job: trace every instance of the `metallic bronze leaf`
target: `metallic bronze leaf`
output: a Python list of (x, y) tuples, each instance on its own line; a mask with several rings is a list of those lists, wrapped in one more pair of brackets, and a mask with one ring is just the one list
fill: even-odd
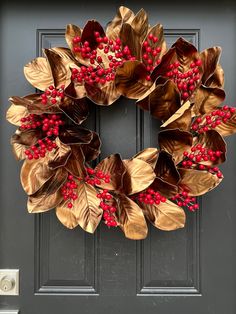
[(129, 8), (122, 6), (120, 6), (118, 10), (116, 15), (111, 22), (109, 22), (107, 26), (106, 33), (109, 38), (109, 39), (114, 40), (118, 38), (119, 36), (122, 24), (126, 23), (130, 24), (134, 18), (135, 16), (133, 12)]
[(65, 166), (71, 154), (71, 147), (62, 143), (59, 139), (60, 138), (56, 138), (55, 143), (57, 144), (57, 148), (51, 153), (51, 157), (48, 163), (49, 168), (54, 170), (59, 167)]
[(25, 160), (21, 169), (21, 183), (23, 188), (28, 195), (31, 195), (35, 193), (51, 178), (55, 175), (54, 171), (48, 167), (48, 163), (49, 159), (46, 155), (45, 159), (34, 160)]
[(28, 198), (28, 211), (31, 213), (37, 213), (47, 211), (56, 207), (62, 200), (62, 195), (60, 191), (61, 186), (64, 184), (67, 178), (67, 173), (63, 168), (59, 168), (55, 171), (54, 172), (54, 176), (49, 179), (39, 190)]
[(225, 122), (222, 121), (221, 124), (217, 125), (215, 129), (215, 130), (223, 136), (228, 136), (233, 134), (236, 133), (236, 112), (234, 113), (233, 113), (231, 117)]
[(55, 88), (59, 88), (62, 86), (60, 85), (68, 86), (71, 80), (71, 74), (69, 70), (69, 64), (68, 59), (64, 59), (61, 57), (55, 52), (49, 49), (44, 49), (44, 53), (46, 56), (51, 69), (52, 74)]
[(39, 57), (30, 62), (30, 63), (26, 64), (24, 68), (24, 73), (26, 78), (29, 82), (31, 84), (38, 89), (43, 91), (49, 86), (54, 84), (52, 73), (49, 65), (46, 59), (47, 58)]
[(69, 98), (76, 99), (81, 99), (85, 97), (86, 97), (87, 93), (84, 84), (82, 84), (82, 85), (75, 82), (71, 82), (65, 89), (65, 95), (69, 97)]
[(72, 64), (77, 63), (77, 61), (72, 53), (72, 52), (69, 48), (61, 47), (52, 47), (54, 48), (50, 48), (49, 50), (55, 53), (63, 59), (63, 62), (65, 62), (65, 64)]
[(64, 112), (66, 116), (67, 116), (75, 123), (80, 125), (84, 120), (86, 120), (89, 114), (89, 107), (86, 98), (76, 99), (65, 97), (63, 101), (59, 106), (59, 107), (63, 113)]
[(94, 20), (91, 20), (87, 22), (82, 32), (81, 39), (82, 42), (88, 41), (91, 49), (97, 49), (95, 48), (99, 45), (96, 40), (95, 32), (99, 32), (101, 37), (105, 37), (105, 33), (102, 26), (101, 27), (100, 23)]
[(15, 143), (13, 143), (12, 146), (12, 150), (14, 155), (17, 161), (18, 160), (22, 160), (26, 158), (25, 151), (25, 146), (21, 144)]
[(225, 97), (225, 93), (223, 89), (217, 88), (208, 87), (201, 85), (195, 92), (193, 101), (194, 103), (193, 108), (192, 108), (195, 115), (209, 113), (215, 109), (224, 101)]
[(84, 157), (86, 162), (93, 160), (97, 158), (101, 152), (101, 141), (99, 136), (96, 132), (92, 132), (93, 136), (91, 142), (88, 144), (81, 145), (82, 153), (83, 151)]
[(76, 213), (76, 218), (81, 228), (90, 233), (94, 233), (97, 227), (101, 220), (103, 211), (102, 210), (99, 206), (100, 202), (100, 198), (97, 198), (97, 193), (96, 189), (92, 186), (88, 184), (83, 182), (79, 182), (78, 187), (78, 199), (77, 199), (75, 204), (74, 205), (76, 208), (75, 215)]
[(158, 158), (159, 152), (157, 148), (146, 148), (138, 153), (132, 158), (135, 158), (140, 159), (144, 161), (152, 166), (152, 168), (155, 168), (156, 163)]
[(218, 63), (216, 67), (216, 69), (214, 73), (209, 77), (205, 83), (206, 86), (214, 88), (218, 87), (223, 89), (224, 87), (224, 73), (223, 69), (219, 63)]
[(158, 178), (162, 179), (164, 181), (169, 183), (173, 185), (177, 185), (180, 179), (180, 176), (178, 171), (173, 160), (172, 155), (165, 151), (160, 151), (156, 165), (154, 171), (157, 177)]
[(117, 67), (116, 76), (116, 86), (120, 93), (125, 96), (132, 99), (137, 99), (141, 97), (149, 88), (152, 85), (146, 80), (146, 76), (148, 75), (146, 68), (143, 63), (142, 63), (138, 61), (128, 61), (123, 63), (123, 65), (118, 68)]
[(142, 209), (133, 201), (123, 194), (122, 194), (120, 195), (119, 196), (119, 208), (118, 221), (122, 230), (127, 238), (134, 240), (138, 240), (146, 238), (148, 231), (147, 225), (144, 217)]
[(157, 177), (151, 185), (150, 188), (152, 188), (154, 191), (161, 192), (159, 193), (169, 199), (177, 194), (178, 194), (178, 186), (167, 182)]
[(7, 111), (6, 116), (7, 121), (8, 121), (13, 124), (17, 126), (20, 126), (22, 124), (21, 119), (29, 115), (29, 113), (26, 107), (19, 105), (11, 104), (11, 105)]
[(219, 47), (214, 47), (206, 49), (205, 50), (201, 52), (200, 57), (202, 61), (203, 73), (202, 80), (203, 84), (212, 76), (216, 69), (221, 53), (221, 48)]
[(149, 108), (150, 113), (154, 117), (164, 121), (168, 119), (179, 109), (181, 105), (180, 96), (178, 89), (175, 83), (171, 80), (167, 80), (164, 84), (157, 85), (156, 87), (147, 97), (137, 101), (137, 105), (143, 109)]
[(81, 147), (81, 145), (72, 145), (71, 148), (72, 153), (71, 154), (65, 166), (65, 169), (70, 173), (79, 178), (84, 178), (87, 174), (85, 167), (85, 161), (83, 153)]
[(39, 130), (31, 129), (27, 130), (23, 130), (25, 131), (18, 130), (17, 129), (15, 133), (11, 138), (11, 144), (15, 144), (15, 143), (23, 145), (28, 146), (34, 145), (37, 141), (38, 139), (42, 137), (42, 132)]
[(74, 54), (73, 47), (73, 41), (74, 37), (81, 37), (82, 31), (78, 26), (72, 24), (68, 24), (66, 28), (65, 38), (68, 45), (73, 54)]
[(186, 217), (184, 210), (180, 207), (172, 202), (168, 200), (167, 201), (158, 205), (154, 205), (142, 204), (142, 207), (144, 211), (144, 214), (147, 218), (153, 225), (159, 229), (166, 231), (170, 231), (185, 227)]
[(226, 158), (226, 143), (222, 137), (217, 131), (213, 130), (209, 130), (209, 131), (203, 133), (198, 136), (197, 143), (204, 145), (202, 146), (210, 150), (216, 151), (220, 151), (222, 152), (221, 156), (214, 161), (208, 160), (210, 161), (201, 161), (201, 164), (208, 165), (217, 165), (222, 163), (225, 162)]
[[(56, 207), (56, 215), (59, 221), (66, 227), (70, 229), (73, 229), (79, 225), (79, 221), (78, 223), (77, 218), (78, 214), (77, 211), (80, 211), (80, 208), (77, 206), (75, 206), (75, 202), (73, 202), (73, 206), (74, 205), (72, 208), (68, 208), (68, 201), (65, 201), (61, 203)], [(76, 205), (78, 205), (77, 203)]]
[(162, 76), (164, 77), (168, 71), (168, 66), (175, 61), (176, 61), (176, 52), (175, 48), (170, 48), (162, 58), (161, 63), (157, 66), (155, 68), (151, 74), (152, 81), (157, 81), (155, 80), (159, 78), (158, 77)]
[(84, 85), (87, 95), (87, 97), (95, 103), (99, 105), (104, 105), (102, 106), (110, 105), (116, 101), (120, 96), (120, 92), (117, 89), (114, 81), (109, 81), (111, 82), (107, 82), (104, 86), (96, 86), (86, 83)]
[(98, 186), (104, 189), (119, 191), (123, 189), (123, 178), (126, 171), (126, 168), (123, 163), (119, 154), (115, 154), (109, 156), (103, 160), (96, 166), (95, 171), (100, 170), (104, 173), (110, 175), (110, 183), (106, 183), (102, 181), (100, 185)]
[(61, 142), (67, 145), (80, 144), (86, 144), (91, 142), (92, 138), (92, 131), (89, 130), (78, 126), (72, 125), (62, 128), (61, 128), (59, 136), (58, 136)]
[(183, 152), (191, 148), (193, 140), (192, 134), (191, 133), (186, 131), (182, 131), (178, 129), (169, 129), (159, 132), (158, 137), (158, 138), (160, 149), (167, 151), (168, 153), (172, 155), (175, 162), (177, 165), (183, 158)]
[(123, 46), (128, 46), (130, 50), (132, 56), (136, 57), (137, 60), (141, 60), (141, 42), (140, 35), (134, 30), (130, 24), (124, 23), (121, 28), (120, 33), (120, 38), (122, 42)]
[(129, 160), (123, 160), (126, 169), (126, 173), (124, 174), (123, 183), (123, 191), (124, 189), (126, 195), (130, 195), (135, 194), (146, 189), (153, 182), (155, 178), (155, 174), (151, 165), (144, 161), (140, 159), (136, 158), (133, 158)]
[[(192, 104), (188, 101), (180, 107), (166, 122), (161, 125), (162, 128), (166, 128), (168, 125), (168, 128), (175, 128), (171, 126), (177, 125), (176, 128), (178, 128), (182, 129), (179, 125), (182, 126), (180, 125), (186, 126), (186, 128), (191, 125), (190, 113), (192, 118), (191, 109)], [(185, 129), (185, 128), (183, 128), (184, 131)]]
[(202, 195), (208, 192), (216, 187), (222, 180), (215, 175), (210, 173), (211, 172), (197, 170), (193, 169), (184, 169), (180, 168), (178, 170), (181, 176), (181, 180), (179, 184), (180, 188), (184, 189), (188, 191), (190, 196), (197, 196)]
[[(148, 18), (147, 14), (143, 8), (135, 15), (135, 16), (131, 22), (130, 25), (135, 32), (139, 37), (140, 38), (139, 40), (141, 43), (144, 39), (146, 37), (149, 25), (148, 22)], [(128, 22), (127, 24), (129, 25)]]
[[(158, 40), (156, 43), (151, 43), (151, 48), (155, 48), (160, 47), (161, 49), (161, 51), (158, 55), (154, 56), (151, 53), (149, 56), (150, 59), (153, 60), (153, 64), (156, 64), (156, 62), (159, 58), (160, 60), (166, 52), (167, 48), (166, 43), (164, 39), (164, 35), (163, 26), (160, 24), (156, 24), (156, 25), (150, 28), (145, 39), (145, 41), (147, 37), (148, 39), (148, 35), (151, 34), (159, 39)], [(144, 54), (145, 50), (143, 46), (142, 49), (142, 50)], [(144, 60), (143, 61), (144, 63)]]

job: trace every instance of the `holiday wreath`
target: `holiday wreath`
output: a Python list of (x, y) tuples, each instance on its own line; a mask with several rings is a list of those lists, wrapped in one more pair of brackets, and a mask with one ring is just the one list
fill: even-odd
[[(171, 48), (167, 49), (161, 24), (150, 27), (146, 13), (142, 8), (136, 15), (127, 7), (120, 7), (116, 16), (107, 26), (106, 30), (95, 20), (88, 21), (83, 30), (77, 26), (68, 24), (65, 35), (69, 48), (58, 47), (44, 50), (45, 57), (36, 58), (25, 66), (24, 73), (28, 81), (41, 92), (22, 97), (14, 96), (10, 98), (11, 105), (7, 113), (7, 120), (18, 127), (11, 140), (15, 157), (20, 160), (25, 159), (21, 172), (21, 183), (28, 196), (28, 211), (33, 214), (55, 209), (58, 218), (67, 228), (74, 228), (79, 225), (87, 232), (93, 233), (102, 219), (108, 227), (120, 226), (126, 237), (132, 239), (144, 239), (148, 232), (146, 218), (156, 227), (163, 230), (174, 230), (185, 226), (185, 212), (183, 207), (193, 211), (199, 209), (195, 198), (213, 189), (221, 182), (223, 175), (217, 166), (226, 160), (226, 144), (223, 138), (236, 132), (236, 115), (235, 108), (221, 105), (225, 98), (224, 86), (224, 74), (219, 62), (221, 51), (220, 47), (209, 48), (200, 53), (192, 44), (181, 38), (174, 43)], [(96, 159), (100, 153), (101, 142), (98, 134), (81, 126), (88, 116), (87, 98), (96, 104), (105, 106), (112, 105), (121, 95), (136, 100), (136, 105), (144, 110), (148, 110), (153, 117), (161, 120), (163, 124), (158, 136), (159, 147), (147, 148), (127, 160), (122, 160), (119, 154), (109, 156), (93, 167), (90, 162)]]

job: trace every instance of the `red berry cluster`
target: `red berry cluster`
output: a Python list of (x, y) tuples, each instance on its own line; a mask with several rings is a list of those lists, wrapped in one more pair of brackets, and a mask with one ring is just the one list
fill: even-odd
[(64, 90), (65, 86), (63, 85), (58, 89), (57, 89), (52, 85), (48, 87), (42, 95), (41, 93), (41, 103), (45, 105), (51, 104), (52, 105), (60, 104), (62, 101), (64, 97)]
[(27, 130), (33, 129), (37, 129), (42, 130), (42, 139), (40, 139), (32, 146), (26, 149), (25, 153), (28, 159), (37, 159), (40, 157), (45, 157), (46, 151), (50, 151), (58, 146), (53, 142), (55, 138), (59, 133), (59, 127), (65, 123), (61, 118), (61, 115), (52, 114), (44, 114), (40, 115), (30, 114), (30, 115), (21, 119), (21, 123), (20, 129)]
[[(161, 60), (159, 59), (156, 60), (156, 58), (161, 51), (161, 48), (156, 45), (158, 45), (158, 41), (159, 39), (151, 33), (150, 33), (147, 38), (147, 40), (145, 40), (142, 47), (143, 55), (142, 54), (143, 61), (149, 74), (153, 71), (156, 66), (160, 64)], [(147, 75), (146, 78), (149, 82), (151, 79), (150, 75)]]
[(166, 202), (167, 199), (158, 192), (157, 192), (150, 188), (141, 192), (136, 195), (138, 196), (132, 197), (135, 201), (136, 200), (141, 203), (152, 205), (157, 204), (155, 205), (159, 205), (162, 202)]
[(185, 168), (189, 168), (196, 167), (200, 170), (206, 170), (217, 175), (218, 178), (222, 178), (222, 174), (217, 167), (216, 167), (207, 166), (200, 163), (210, 161), (214, 162), (217, 161), (222, 154), (222, 152), (218, 150), (216, 151), (211, 150), (213, 149), (208, 149), (204, 147), (200, 144), (197, 144), (191, 148), (191, 152), (184, 151), (183, 155), (184, 159), (181, 163), (181, 166)]
[(78, 197), (77, 193), (73, 191), (75, 190), (78, 186), (74, 179), (73, 175), (69, 174), (68, 175), (67, 180), (65, 184), (61, 187), (61, 193), (65, 201), (69, 201), (67, 205), (68, 208), (72, 208), (73, 206), (73, 201), (77, 199)]
[(191, 127), (193, 131), (200, 133), (200, 134), (206, 132), (210, 129), (214, 129), (215, 128), (223, 122), (223, 123), (227, 123), (227, 122), (232, 116), (235, 112), (236, 108), (225, 105), (223, 107), (213, 111), (209, 114), (204, 117), (197, 117), (193, 123)]
[(115, 216), (116, 210), (117, 212), (116, 202), (114, 202), (114, 200), (113, 196), (109, 193), (108, 194), (108, 190), (104, 189), (101, 193), (97, 194), (97, 196), (100, 200), (101, 198), (100, 206), (103, 210), (103, 217), (106, 225), (110, 227), (115, 227), (117, 226), (117, 222)]
[(187, 207), (190, 211), (194, 211), (198, 209), (199, 209), (199, 205), (196, 202), (196, 198), (194, 197), (190, 197), (188, 192), (185, 190), (182, 191), (182, 192), (178, 194), (171, 198), (174, 201), (176, 201), (177, 205), (181, 207), (183, 206)]
[(177, 61), (173, 63), (169, 64), (168, 69), (169, 70), (166, 74), (166, 76), (172, 80), (177, 86), (180, 92), (181, 96), (182, 99), (185, 100), (193, 93), (196, 88), (198, 83), (199, 83), (200, 76), (199, 72), (200, 72), (199, 68), (203, 62), (199, 59), (198, 58), (195, 62), (191, 62), (190, 65), (190, 70), (186, 72), (182, 73), (179, 69), (180, 65), (181, 64)]
[(106, 183), (110, 183), (110, 175), (104, 173), (100, 170), (95, 171), (94, 169), (90, 168), (86, 168), (86, 170), (88, 174), (85, 178), (84, 180), (89, 184), (94, 186), (95, 185), (100, 185), (102, 180)]
[[(92, 85), (95, 84), (101, 84), (103, 85), (107, 82), (115, 80), (115, 72), (116, 68), (122, 65), (124, 61), (131, 60), (135, 60), (136, 58), (132, 56), (130, 50), (128, 46), (122, 47), (122, 41), (118, 38), (114, 41), (109, 39), (106, 36), (102, 37), (99, 32), (94, 32), (95, 37), (98, 44), (97, 49), (91, 49), (89, 41), (82, 42), (81, 37), (77, 36), (73, 38), (73, 51), (76, 53), (80, 53), (81, 57), (86, 60), (87, 59), (89, 60), (90, 66), (81, 66), (80, 69), (74, 68), (72, 70), (72, 80), (82, 84), (86, 82)], [(105, 69), (104, 60), (99, 53), (107, 55), (106, 60), (109, 60), (108, 68)]]

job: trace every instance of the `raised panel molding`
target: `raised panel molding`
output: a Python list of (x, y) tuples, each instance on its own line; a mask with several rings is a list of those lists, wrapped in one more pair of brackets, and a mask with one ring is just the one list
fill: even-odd
[[(183, 244), (182, 255), (180, 259), (177, 251), (172, 256), (170, 252), (166, 253), (174, 259), (184, 260), (182, 265), (171, 267), (171, 262), (168, 269), (164, 269), (165, 265), (161, 264), (162, 269), (153, 273), (153, 268), (155, 271), (155, 261), (161, 260), (162, 256), (158, 257), (158, 249), (156, 256), (153, 256), (152, 246), (157, 246), (151, 227), (149, 237), (144, 241), (138, 241), (136, 247), (136, 257), (137, 261), (136, 270), (137, 279), (136, 290), (136, 296), (163, 295), (200, 295), (201, 291), (200, 268), (201, 268), (200, 259), (200, 230), (201, 218), (200, 211), (194, 214), (188, 214), (187, 225), (185, 230), (178, 231), (168, 234), (169, 246), (174, 245), (176, 240), (177, 245)], [(84, 271), (83, 276), (70, 280), (55, 278), (51, 278), (50, 267), (50, 230), (55, 223), (51, 213), (50, 214), (38, 215), (35, 220), (35, 294), (67, 294), (90, 295), (98, 295), (99, 291), (99, 242), (99, 238), (97, 234), (93, 237), (81, 233), (84, 248), (83, 263)], [(156, 146), (156, 138), (152, 137), (159, 131), (160, 124), (147, 113), (137, 108), (136, 109), (136, 150), (138, 151), (146, 147), (151, 147)], [(64, 29), (39, 29), (37, 32), (37, 56), (42, 55), (42, 48), (49, 48), (55, 46), (65, 46), (64, 33)], [(199, 48), (200, 29), (166, 29), (165, 37), (169, 47), (178, 37), (183, 37)], [(100, 128), (100, 110), (97, 105), (94, 115), (94, 120), (95, 131), (99, 132)], [(166, 232), (155, 230), (164, 242)], [(180, 272), (175, 271), (179, 266)], [(91, 275), (88, 279), (86, 273)]]

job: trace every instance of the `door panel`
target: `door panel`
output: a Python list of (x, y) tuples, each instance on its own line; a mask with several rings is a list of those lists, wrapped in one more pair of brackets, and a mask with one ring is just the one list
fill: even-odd
[[(112, 18), (118, 5), (114, 0), (105, 5), (90, 1), (85, 4), (59, 4), (55, 7), (43, 3), (30, 5), (4, 5), (2, 12), (3, 29), (2, 34), (1, 87), (2, 91), (1, 124), (1, 200), (0, 223), (0, 268), (20, 268), (20, 297), (0, 297), (0, 309), (20, 309), (22, 314), (107, 313), (156, 313), (164, 314), (187, 313), (232, 314), (236, 312), (236, 306), (234, 298), (236, 284), (234, 267), (236, 256), (233, 241), (236, 232), (234, 207), (236, 199), (234, 191), (236, 165), (234, 151), (235, 139), (228, 140), (228, 163), (222, 167), (226, 178), (218, 189), (199, 200), (200, 210), (196, 214), (188, 213), (186, 228), (172, 232), (164, 232), (149, 226), (149, 235), (145, 241), (132, 241), (125, 238), (119, 229), (108, 229), (104, 224), (100, 226), (94, 235), (84, 233), (79, 227), (72, 231), (63, 227), (57, 219), (53, 211), (37, 216), (26, 214), (26, 198), (20, 186), (19, 177), (20, 166), (14, 161), (9, 144), (10, 135), (15, 129), (4, 121), (5, 112), (8, 106), (7, 99), (10, 95), (24, 95), (33, 91), (23, 77), (22, 66), (41, 53), (41, 49), (56, 46), (65, 46), (63, 27), (68, 23), (83, 25), (87, 19), (95, 18), (104, 24)], [(169, 46), (180, 36), (192, 42), (202, 50), (213, 45), (223, 46), (222, 64), (226, 74), (226, 88), (229, 104), (234, 105), (236, 94), (234, 86), (236, 75), (232, 70), (235, 65), (234, 53), (236, 45), (235, 40), (235, 4), (229, 2), (222, 5), (208, 7), (200, 1), (194, 6), (183, 3), (173, 4), (169, 1), (168, 6), (146, 3), (128, 1), (124, 3), (136, 11), (143, 6), (148, 11), (151, 25), (159, 21), (164, 25), (166, 39)], [(101, 159), (114, 152), (120, 152), (124, 158), (130, 157), (143, 148), (156, 146), (160, 124), (147, 113), (143, 113), (135, 107), (134, 101), (122, 98), (110, 107), (99, 107), (90, 102), (90, 116), (85, 125), (99, 132), (103, 143)]]

